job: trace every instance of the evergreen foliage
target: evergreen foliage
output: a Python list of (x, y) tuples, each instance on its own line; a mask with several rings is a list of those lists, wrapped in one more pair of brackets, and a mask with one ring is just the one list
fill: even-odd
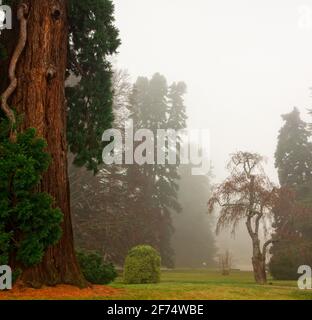
[(95, 252), (78, 251), (77, 254), (78, 261), (81, 268), (84, 276), (87, 281), (93, 284), (103, 284), (101, 285), (107, 284), (115, 280), (117, 273), (113, 264), (109, 263), (104, 263), (103, 259), (99, 253)]
[[(163, 264), (168, 267), (174, 267), (174, 253), (171, 246), (171, 240), (174, 230), (172, 224), (172, 212), (180, 213), (182, 209), (178, 201), (177, 196), (179, 188), (179, 176), (178, 172), (179, 164), (179, 157), (177, 153), (176, 164), (160, 164), (152, 165), (146, 164), (142, 166), (135, 165), (130, 167), (128, 171), (129, 177), (135, 178), (133, 188), (141, 191), (137, 199), (137, 206), (142, 206), (141, 213), (145, 212), (144, 218), (147, 224), (145, 230), (152, 229), (150, 234), (154, 234), (155, 241), (154, 246), (160, 250)], [(134, 129), (138, 130), (142, 128), (147, 128), (152, 131), (155, 137), (157, 136), (157, 129), (171, 129), (177, 131), (186, 128), (186, 109), (183, 98), (186, 92), (186, 86), (183, 82), (173, 83), (169, 88), (166, 78), (157, 73), (150, 79), (142, 77), (138, 78), (134, 86), (132, 94), (130, 98), (130, 109), (134, 123)], [(181, 141), (177, 141), (176, 150), (179, 150)], [(153, 154), (157, 155), (157, 145)], [(167, 144), (167, 152), (169, 147)]]
[(29, 129), (22, 133), (18, 134), (16, 143), (11, 142), (8, 137), (8, 132), (9, 124), (5, 119), (0, 122), (0, 264), (7, 264), (10, 262), (12, 266), (28, 267), (40, 263), (46, 249), (57, 242), (61, 235), (61, 228), (62, 214), (60, 210), (53, 207), (53, 201), (50, 195), (43, 193), (37, 191), (43, 172), (47, 170), (50, 162), (50, 156), (44, 151), (46, 144), (44, 140), (36, 137), (35, 129)]
[[(112, 72), (108, 57), (115, 53), (120, 43), (117, 30), (114, 25), (114, 6), (112, 0), (68, 0), (68, 19), (69, 23), (67, 81), (68, 86), (66, 90), (67, 106), (66, 115), (68, 119), (67, 132), (70, 149), (75, 156), (75, 165), (84, 166), (96, 172), (101, 161), (103, 146), (101, 139), (104, 130), (110, 127), (113, 119), (112, 112), (113, 91), (111, 82)], [(17, 143), (11, 143), (7, 137), (7, 124), (4, 113), (0, 109), (0, 125), (1, 129), (0, 148), (0, 263), (8, 263), (15, 268), (25, 268), (39, 263), (48, 247), (57, 243), (61, 236), (61, 228), (62, 214), (59, 209), (54, 208), (54, 202), (50, 195), (39, 192), (43, 172), (47, 170), (51, 159), (45, 151), (46, 145), (44, 140), (37, 138), (34, 129), (27, 129), (22, 133), (18, 133)], [(18, 34), (17, 19), (13, 18), (13, 30), (5, 30), (0, 37), (0, 67), (1, 71), (0, 86), (0, 94), (8, 87), (8, 66), (13, 52), (16, 46)], [(18, 0), (7, 0), (6, 4), (11, 5), (14, 13), (19, 2)]]
[[(70, 150), (75, 156), (75, 164), (79, 166), (86, 166), (89, 170), (98, 171), (98, 165), (102, 163), (101, 155), (104, 145), (101, 140), (103, 132), (112, 126), (113, 119), (112, 106), (113, 102), (112, 75), (112, 67), (109, 58), (116, 53), (121, 42), (119, 38), (119, 32), (115, 25), (113, 0), (69, 0), (68, 5), (69, 32), (68, 47), (67, 86), (66, 90), (67, 108), (67, 134)], [(0, 68), (6, 69), (16, 41), (15, 24), (13, 30), (5, 30), (0, 37)], [(7, 73), (0, 80), (0, 91), (7, 87)], [(17, 4), (17, 0), (5, 1), (14, 8)], [(17, 23), (13, 19), (13, 24)]]
[(309, 140), (311, 135), (308, 129), (308, 124), (301, 120), (299, 110), (296, 107), (291, 113), (281, 116), (285, 122), (284, 126), (281, 128), (278, 139), (278, 144), (275, 156), (276, 160), (275, 165), (278, 170), (280, 185), (290, 187), (298, 192), (300, 197), (304, 200), (308, 192), (311, 192), (312, 172), (312, 144)]
[[(174, 254), (171, 244), (171, 240), (174, 230), (172, 224), (172, 214), (182, 210), (177, 197), (179, 186), (179, 160), (177, 156), (177, 164), (173, 165), (166, 164), (120, 165), (105, 165), (99, 172), (94, 180), (87, 171), (70, 166), (70, 173), (72, 184), (72, 202), (74, 206), (74, 227), (79, 247), (91, 250), (97, 250), (117, 264), (122, 265), (129, 249), (142, 243), (150, 245), (160, 251), (163, 264), (168, 267), (174, 267)], [(140, 77), (133, 87), (124, 78), (114, 82), (115, 96), (114, 110), (116, 115), (115, 128), (124, 132), (125, 126), (124, 120), (132, 119), (134, 123), (134, 131), (144, 128), (151, 130), (156, 136), (156, 129), (183, 129), (186, 125), (186, 112), (183, 98), (186, 91), (186, 85), (182, 82), (168, 86), (166, 78), (157, 73), (151, 79)], [(135, 149), (141, 142), (134, 142)], [(122, 107), (128, 109), (122, 111)]]
[(75, 155), (74, 163), (79, 166), (85, 166), (90, 170), (97, 171), (99, 163), (102, 163), (102, 153), (104, 145), (102, 142), (102, 135), (105, 130), (111, 127), (113, 120), (112, 103), (113, 105), (112, 72), (112, 68), (108, 57), (115, 53), (120, 44), (118, 35), (118, 31), (114, 25), (114, 6), (112, 0), (69, 0), (69, 19), (70, 25), (68, 75), (76, 76), (76, 83), (66, 88), (66, 93), (68, 108), (68, 142), (70, 147), (70, 151)]
[[(312, 210), (311, 206), (312, 202), (312, 144), (310, 140), (311, 133), (309, 132), (307, 123), (301, 120), (299, 110), (294, 108), (292, 112), (282, 116), (285, 123), (280, 131), (277, 148), (275, 155), (276, 161), (275, 165), (278, 170), (279, 178), (281, 186), (292, 190), (293, 194), (283, 200), (280, 206), (276, 206), (274, 213), (274, 219), (275, 237), (278, 241), (274, 243), (271, 249), (272, 256), (269, 265), (271, 274), (277, 279), (298, 279), (297, 269), (301, 265), (308, 264), (312, 264)], [(298, 205), (305, 208), (305, 215), (296, 215), (296, 208)], [(297, 234), (296, 238), (290, 238), (289, 234)], [(287, 233), (285, 233), (285, 224), (287, 227)]]

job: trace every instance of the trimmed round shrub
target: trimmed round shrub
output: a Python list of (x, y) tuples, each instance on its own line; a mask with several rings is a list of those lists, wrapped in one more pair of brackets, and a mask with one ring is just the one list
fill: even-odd
[(103, 259), (100, 254), (96, 252), (92, 252), (78, 251), (77, 254), (78, 261), (85, 279), (89, 282), (93, 284), (108, 284), (116, 279), (117, 275), (116, 269), (112, 263), (104, 263)]
[(128, 284), (135, 284), (158, 283), (160, 280), (160, 273), (161, 259), (159, 253), (155, 249), (150, 246), (146, 245), (141, 245), (131, 249), (128, 254), (125, 261), (124, 272), (124, 282)]

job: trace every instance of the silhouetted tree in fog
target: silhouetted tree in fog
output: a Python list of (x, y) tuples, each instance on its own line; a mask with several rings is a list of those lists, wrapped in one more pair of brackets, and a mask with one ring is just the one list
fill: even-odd
[(230, 175), (224, 182), (217, 186), (208, 204), (210, 214), (216, 209), (220, 208), (220, 213), (217, 225), (217, 232), (226, 227), (232, 227), (232, 233), (241, 221), (245, 221), (248, 232), (251, 239), (253, 252), (252, 257), (252, 262), (256, 283), (263, 284), (267, 282), (266, 269), (266, 256), (268, 247), (276, 240), (270, 239), (261, 244), (260, 236), (261, 228), (264, 233), (267, 233), (267, 223), (272, 217), (273, 209), (279, 198), (279, 190), (275, 188), (264, 173), (262, 166), (263, 159), (260, 155), (246, 152), (239, 152), (233, 155), (229, 164)]
[[(282, 240), (277, 243), (275, 243), (271, 249), (272, 257), (270, 263), (270, 270), (273, 276), (278, 279), (296, 279), (298, 267), (305, 264), (312, 264), (312, 195), (312, 144), (310, 140), (311, 133), (308, 129), (307, 123), (301, 120), (299, 110), (295, 107), (291, 113), (281, 116), (285, 122), (279, 133), (277, 149), (275, 155), (276, 160), (275, 164), (278, 171), (281, 186), (292, 190), (288, 197), (285, 197), (284, 202), (279, 204), (274, 211), (274, 218), (275, 236)], [(283, 228), (286, 222), (290, 233), (298, 233), (297, 239), (291, 239), (285, 236)], [(305, 211), (305, 215), (296, 215), (299, 205)], [(288, 224), (288, 220), (292, 220), (292, 224)]]
[(174, 230), (172, 245), (175, 252), (175, 263), (177, 267), (198, 268), (203, 267), (203, 262), (207, 267), (212, 267), (216, 265), (216, 261), (214, 259), (216, 255), (216, 249), (214, 235), (212, 229), (213, 228), (212, 217), (207, 215), (207, 198), (211, 193), (210, 175), (192, 175), (192, 170), (193, 166), (190, 164), (180, 166), (179, 171), (180, 178), (179, 183), (178, 200), (182, 208), (181, 213), (173, 215), (173, 222)]

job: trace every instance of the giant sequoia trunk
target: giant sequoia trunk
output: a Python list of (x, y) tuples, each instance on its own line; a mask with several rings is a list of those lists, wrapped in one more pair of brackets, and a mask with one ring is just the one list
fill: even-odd
[(28, 285), (38, 287), (42, 285), (55, 285), (61, 283), (83, 286), (85, 282), (78, 266), (74, 252), (70, 208), (69, 185), (67, 169), (66, 117), (65, 96), (64, 90), (65, 74), (67, 59), (68, 30), (66, 4), (66, 0), (51, 0), (47, 1), (25, 0), (29, 8), (27, 43), (23, 53), (18, 63), (17, 72), (18, 85), (14, 95), (12, 104), (16, 109), (18, 113), (24, 115), (23, 127), (35, 127), (38, 134), (46, 139), (48, 144), (48, 151), (52, 157), (52, 162), (47, 173), (43, 177), (41, 184), (41, 191), (50, 193), (55, 199), (55, 205), (61, 209), (64, 215), (63, 232), (61, 240), (55, 247), (49, 248), (41, 264), (24, 272), (21, 279)]

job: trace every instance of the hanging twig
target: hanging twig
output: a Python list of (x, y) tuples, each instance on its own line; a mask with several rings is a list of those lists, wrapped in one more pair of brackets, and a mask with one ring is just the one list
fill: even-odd
[(8, 87), (2, 95), (1, 98), (1, 107), (4, 112), (10, 121), (12, 127), (10, 137), (14, 141), (16, 136), (15, 132), (16, 118), (13, 110), (9, 106), (7, 102), (10, 97), (16, 89), (17, 85), (17, 80), (15, 72), (16, 70), (16, 66), (21, 54), (25, 48), (27, 37), (27, 21), (26, 16), (28, 13), (28, 6), (24, 3), (19, 5), (17, 13), (17, 17), (20, 24), (20, 32), (18, 42), (11, 59), (9, 67), (9, 77), (10, 83)]

